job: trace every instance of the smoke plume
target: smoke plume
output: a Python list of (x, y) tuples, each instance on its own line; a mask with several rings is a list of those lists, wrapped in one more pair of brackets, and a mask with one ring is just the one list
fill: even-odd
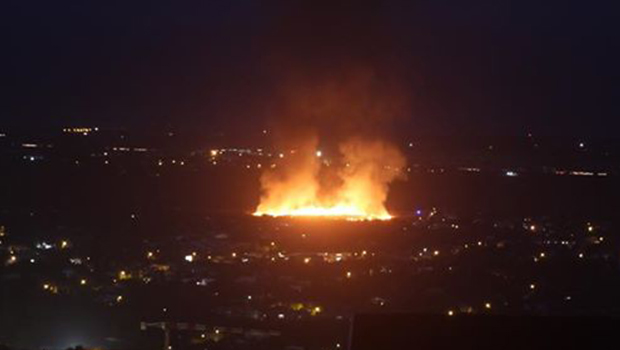
[(272, 112), (276, 117), (272, 128), (276, 147), (284, 152), (276, 167), (268, 170), (261, 177), (262, 196), (255, 214), (279, 216), (283, 215), (334, 216), (363, 219), (386, 219), (391, 217), (385, 206), (390, 183), (404, 175), (402, 171), (406, 160), (396, 146), (388, 141), (389, 125), (396, 119), (405, 114), (408, 107), (405, 90), (398, 85), (396, 80), (378, 75), (376, 71), (365, 67), (352, 65), (327, 76), (311, 72), (304, 75), (297, 73), (288, 77), (277, 94)]

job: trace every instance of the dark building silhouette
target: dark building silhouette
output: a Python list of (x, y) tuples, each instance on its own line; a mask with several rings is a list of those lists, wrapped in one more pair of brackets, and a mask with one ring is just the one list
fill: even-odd
[(450, 316), (432, 315), (384, 314), (382, 315), (359, 315), (355, 317), (352, 328), (350, 350), (392, 350), (415, 349), (433, 350), (456, 349), (462, 350), (469, 349), (485, 350), (498, 349), (509, 350), (564, 349), (609, 349), (617, 347), (617, 334), (620, 324), (619, 319), (587, 317), (480, 316), (460, 315)]

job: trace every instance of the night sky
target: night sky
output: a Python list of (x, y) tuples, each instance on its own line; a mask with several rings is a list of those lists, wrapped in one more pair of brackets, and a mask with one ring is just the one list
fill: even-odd
[(619, 125), (620, 29), (618, 6), (612, 1), (409, 1), (405, 2), (257, 1), (213, 1), (191, 2), (167, 1), (16, 1), (3, 1), (0, 7), (0, 84), (0, 128), (33, 125), (44, 127), (93, 124), (112, 127), (186, 127), (222, 130), (263, 128), (273, 116), (271, 105), (290, 73), (314, 76), (330, 76), (350, 66), (371, 67), (375, 75), (396, 77), (405, 85), (411, 107), (405, 119), (400, 121), (410, 133), (473, 133), (516, 134), (530, 132), (553, 134), (614, 136)]

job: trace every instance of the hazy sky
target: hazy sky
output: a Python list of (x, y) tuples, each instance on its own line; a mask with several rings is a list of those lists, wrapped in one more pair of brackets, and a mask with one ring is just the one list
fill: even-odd
[(0, 81), (3, 87), (0, 99), (0, 126), (35, 124), (45, 126), (93, 123), (112, 126), (153, 125), (186, 125), (227, 130), (242, 122), (251, 129), (267, 125), (275, 98), (289, 75), (331, 76), (351, 65), (369, 67), (379, 79), (397, 79), (405, 86), (411, 108), (402, 125), (416, 132), (542, 132), (614, 135), (619, 124), (620, 62), (618, 7), (613, 1), (418, 1), (390, 2), (350, 1), (335, 5), (333, 1), (150, 1), (141, 3), (130, 1), (73, 1), (15, 0), (0, 3)]

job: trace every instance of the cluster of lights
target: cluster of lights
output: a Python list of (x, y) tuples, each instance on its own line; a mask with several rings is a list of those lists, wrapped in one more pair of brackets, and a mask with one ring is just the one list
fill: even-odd
[[(472, 313), (475, 311), (473, 307), (472, 308), (471, 306), (464, 309), (461, 309), (461, 312)], [(492, 308), (492, 304), (488, 301), (483, 304), (485, 310), (491, 310)], [(452, 309), (450, 309), (445, 313), (449, 316), (455, 316), (457, 312)]]
[(71, 128), (63, 128), (63, 132), (65, 133), (76, 134), (81, 134), (85, 136), (94, 131), (99, 131), (98, 127), (91, 128), (89, 127), (75, 127)]
[(131, 274), (126, 272), (125, 270), (121, 270), (118, 274), (118, 280), (128, 280), (132, 278), (132, 276)]
[(58, 286), (54, 285), (50, 283), (44, 283), (42, 287), (43, 289), (44, 290), (52, 294), (58, 294)]

